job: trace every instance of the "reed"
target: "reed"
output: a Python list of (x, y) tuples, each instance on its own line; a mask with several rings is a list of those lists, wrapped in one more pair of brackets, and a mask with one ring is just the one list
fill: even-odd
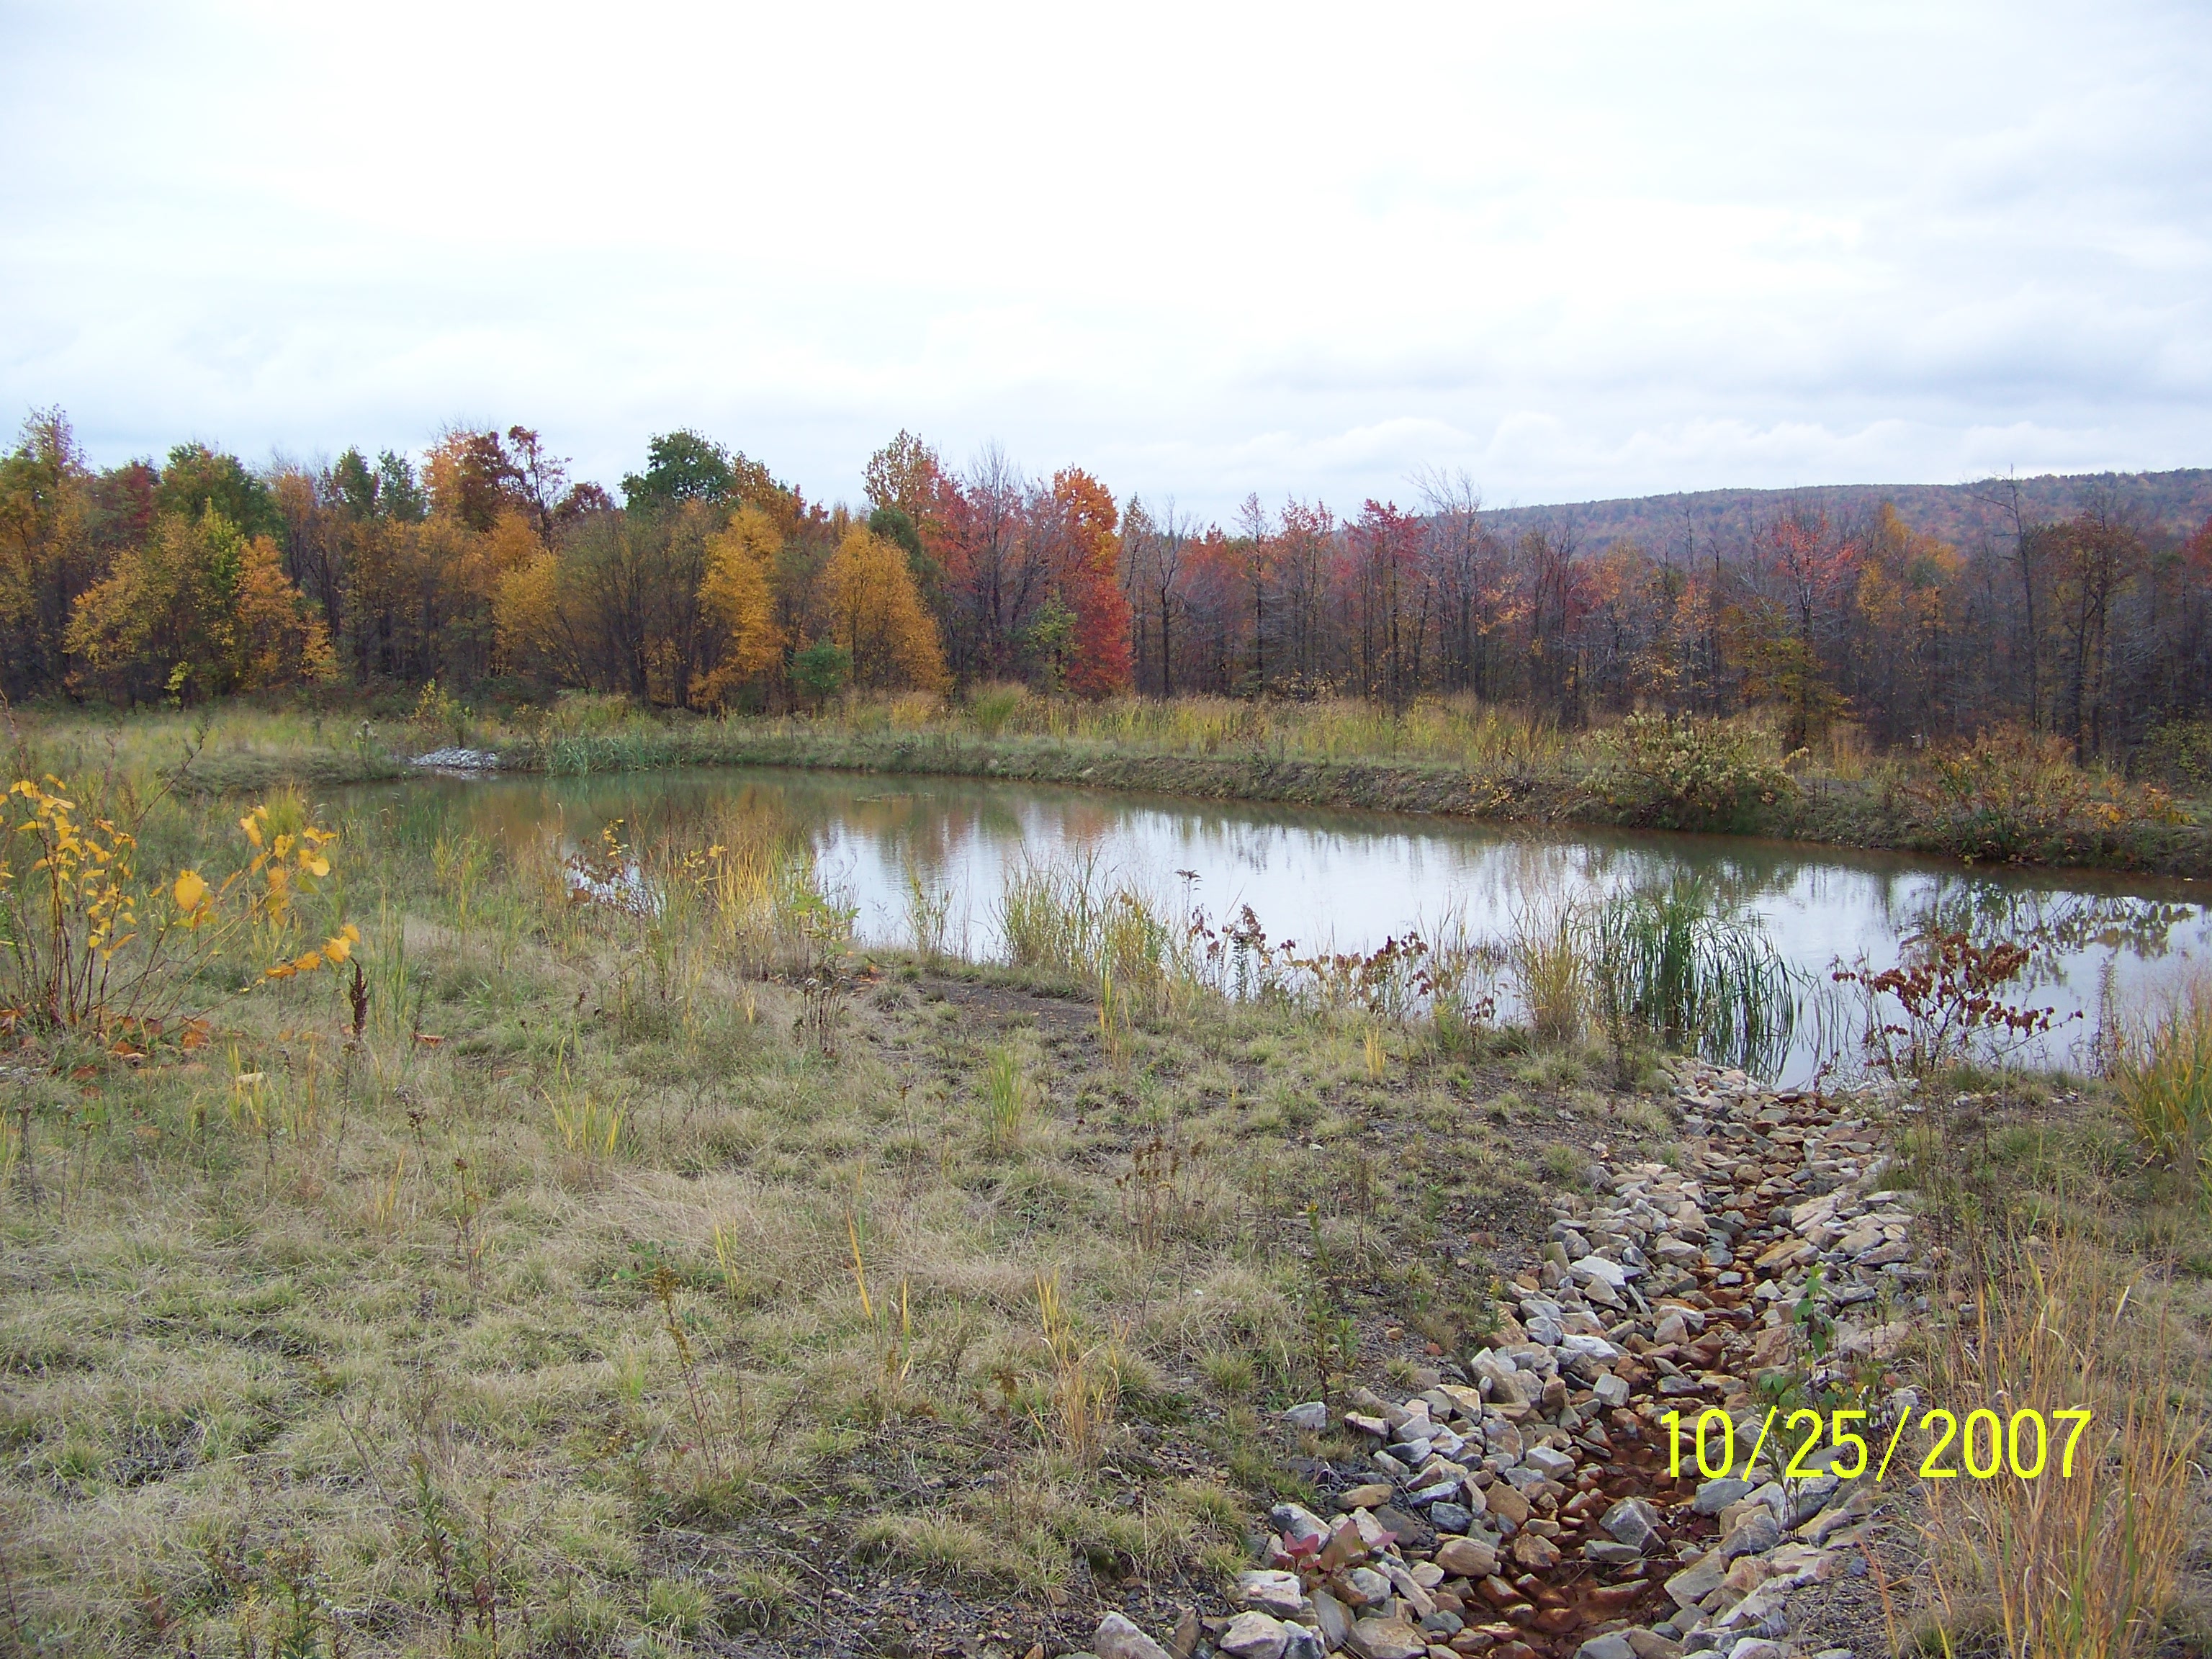
[(1578, 918), (1579, 945), (1598, 1019), (1619, 1061), (1638, 1040), (1769, 1076), (1788, 1054), (1803, 982), (1784, 962), (1757, 918), (1724, 909), (1705, 884), (1687, 881), (1657, 890), (1613, 893), (1584, 910)]

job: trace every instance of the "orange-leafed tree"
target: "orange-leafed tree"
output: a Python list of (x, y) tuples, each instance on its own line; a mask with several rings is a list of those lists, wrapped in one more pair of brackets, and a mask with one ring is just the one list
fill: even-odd
[(1066, 684), (1078, 696), (1097, 697), (1127, 690), (1131, 683), (1131, 609), (1118, 577), (1121, 554), (1117, 508), (1110, 492), (1097, 479), (1080, 469), (1068, 468), (1054, 475), (1048, 497), (1061, 541), (1061, 561), (1056, 585), (1062, 602), (1073, 615)]
[(822, 573), (833, 640), (849, 657), (853, 685), (865, 689), (942, 690), (947, 678), (937, 627), (925, 609), (902, 549), (857, 525), (847, 532)]
[(80, 596), (72, 615), (65, 644), (79, 665), (76, 676), (80, 685), (134, 702), (166, 696), (183, 701), (320, 680), (335, 671), (322, 621), (282, 571), (280, 551), (270, 537), (248, 538), (211, 507), (195, 521), (179, 513), (163, 514), (148, 544), (118, 555), (108, 575)]
[(697, 599), (711, 641), (708, 665), (693, 682), (690, 699), (696, 707), (726, 707), (738, 689), (775, 666), (783, 641), (775, 623), (772, 577), (784, 538), (768, 513), (757, 506), (740, 507), (725, 530), (708, 543), (706, 567)]

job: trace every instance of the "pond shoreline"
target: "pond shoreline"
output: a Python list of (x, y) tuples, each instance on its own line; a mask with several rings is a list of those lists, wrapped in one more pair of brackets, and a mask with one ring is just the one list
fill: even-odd
[[(1053, 785), (1201, 800), (1389, 811), (1501, 826), (1553, 829), (1654, 829), (1590, 791), (1569, 769), (1524, 767), (1482, 775), (1441, 763), (1184, 755), (1126, 750), (1066, 739), (989, 739), (946, 733), (890, 734), (754, 730), (735, 721), (667, 728), (649, 738), (579, 737), (488, 748), (497, 765), (471, 771), (571, 775), (747, 765), (873, 775), (930, 775)], [(1896, 799), (1873, 787), (1814, 776), (1797, 796), (1741, 830), (1700, 831), (1826, 847), (1937, 857), (1969, 867), (2100, 871), (2197, 881), (2212, 879), (2212, 831), (2201, 823), (2136, 823), (2093, 831), (2091, 842), (2002, 860), (1963, 858)], [(374, 781), (410, 775), (420, 763), (394, 756), (335, 749), (216, 757), (194, 771), (199, 787), (223, 792), (283, 781), (322, 784)]]

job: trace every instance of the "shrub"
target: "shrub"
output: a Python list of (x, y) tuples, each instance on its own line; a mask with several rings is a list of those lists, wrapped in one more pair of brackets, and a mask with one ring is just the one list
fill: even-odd
[(2075, 765), (2064, 739), (2008, 730), (1986, 734), (1948, 750), (1932, 752), (1901, 780), (1900, 793), (1922, 824), (1923, 840), (1936, 848), (1966, 859), (2012, 862), (2063, 861), (2083, 857), (2126, 857), (2137, 832), (2149, 826), (2185, 822), (2169, 793), (2154, 786), (2136, 785)]
[(139, 833), (161, 796), (143, 799), (113, 776), (92, 779), (82, 789), (51, 775), (41, 782), (19, 778), (8, 791), (12, 834), (0, 848), (0, 1011), (12, 1022), (58, 1030), (88, 1030), (126, 1048), (160, 1034), (166, 1021), (201, 1015), (206, 973), (235, 946), (266, 966), (250, 971), (246, 985), (296, 975), (346, 961), (360, 935), (351, 926), (295, 955), (300, 904), (329, 875), (335, 832), (313, 823), (297, 794), (279, 794), (237, 821), (246, 849), (241, 866), (215, 883), (189, 866), (159, 882), (137, 869)]
[(2136, 777), (2157, 781), (2173, 788), (2200, 792), (2212, 790), (2212, 720), (2168, 720), (2149, 730), (2134, 755), (2130, 769)]
[(1876, 973), (1865, 964), (1832, 971), (1835, 983), (1855, 987), (1865, 999), (1863, 1039), (1870, 1060), (1893, 1075), (1924, 1084), (1946, 1067), (1960, 1062), (1999, 1064), (2060, 1024), (2052, 1008), (2033, 1008), (2006, 1000), (2007, 989), (2022, 977), (2033, 956), (2033, 947), (2002, 941), (1979, 945), (1967, 933), (1923, 928), (1904, 937), (1899, 965)]
[(1597, 755), (1587, 782), (1622, 822), (1642, 827), (1692, 830), (1741, 830), (1751, 828), (1765, 811), (1796, 793), (1796, 785), (1784, 764), (1766, 754), (1759, 733), (1732, 722), (1656, 714), (1632, 714), (1596, 739)]

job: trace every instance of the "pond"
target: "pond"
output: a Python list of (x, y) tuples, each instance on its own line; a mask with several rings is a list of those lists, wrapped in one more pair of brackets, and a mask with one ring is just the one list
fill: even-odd
[[(1176, 915), (1188, 902), (1218, 921), (1248, 904), (1273, 940), (1294, 939), (1301, 951), (1372, 951), (1391, 936), (1456, 924), (1474, 938), (1505, 938), (1527, 910), (1693, 876), (1761, 919), (1783, 958), (1824, 986), (1833, 963), (1893, 964), (1901, 936), (1929, 924), (2039, 945), (2022, 1000), (2085, 1017), (2063, 1027), (2044, 1059), (2079, 1061), (2108, 992), (2124, 1006), (2212, 962), (2212, 896), (2202, 884), (2081, 872), (2016, 872), (1743, 837), (1509, 829), (1434, 817), (1221, 803), (954, 779), (733, 769), (565, 778), (428, 776), (348, 793), (356, 801), (509, 842), (550, 836), (564, 854), (596, 843), (603, 826), (619, 817), (634, 831), (758, 813), (790, 824), (811, 839), (824, 884), (857, 908), (856, 933), (867, 945), (907, 944), (908, 872), (951, 897), (951, 945), (975, 960), (999, 957), (998, 902), (1011, 870), (1075, 859), (1145, 888)], [(1824, 1057), (1817, 1021), (1802, 1021), (1783, 1080), (1804, 1081)]]

